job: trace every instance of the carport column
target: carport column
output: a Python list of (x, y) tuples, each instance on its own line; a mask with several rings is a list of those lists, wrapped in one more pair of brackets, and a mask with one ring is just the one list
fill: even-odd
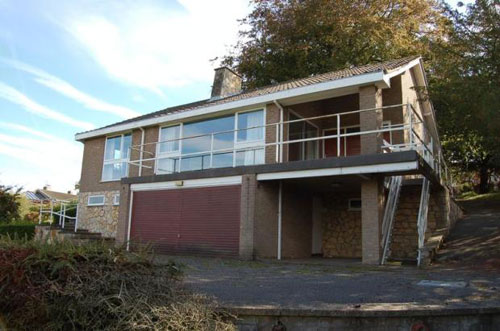
[(381, 256), (381, 232), (383, 213), (383, 205), (384, 201), (383, 190), (383, 179), (379, 178), (376, 178), (372, 180), (363, 181), (361, 184), (361, 194), (362, 204), (361, 208), (362, 228), (362, 262), (365, 264), (379, 264)]
[(256, 188), (257, 184), (256, 175), (253, 174), (249, 175), (243, 175), (241, 189), (240, 222), (239, 258), (249, 260), (253, 259), (254, 252), (254, 228), (255, 206)]
[[(381, 256), (381, 229), (383, 210), (383, 179), (375, 178), (374, 179), (363, 181), (361, 185), (362, 213), (362, 262), (368, 264), (378, 264)], [(374, 85), (370, 86), (362, 87), (359, 90), (359, 99), (360, 109), (370, 109), (382, 107), (382, 91)], [(382, 109), (360, 112), (360, 132), (381, 129), (383, 118)], [(382, 152), (381, 151), (383, 133), (373, 133), (371, 134), (361, 135), (361, 154), (374, 154)]]

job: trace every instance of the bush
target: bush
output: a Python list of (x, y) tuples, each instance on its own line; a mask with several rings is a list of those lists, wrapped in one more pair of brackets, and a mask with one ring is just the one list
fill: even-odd
[(37, 225), (32, 223), (24, 224), (20, 224), (12, 223), (10, 224), (0, 224), (0, 236), (3, 235), (7, 235), (13, 238), (23, 238), (32, 239), (34, 235), (35, 231), (35, 226)]
[(20, 192), (21, 188), (15, 189), (9, 186), (0, 185), (0, 223), (6, 223), (17, 220), (20, 218), (19, 211), (20, 204), (18, 200), (20, 196), (19, 192)]
[(101, 243), (76, 246), (67, 241), (50, 244), (24, 240), (14, 240), (4, 237), (0, 241), (0, 310), (8, 329), (64, 330), (68, 329), (93, 330), (234, 330), (233, 325), (225, 321), (225, 317), (215, 312), (213, 303), (201, 296), (194, 295), (184, 290), (179, 282), (181, 271), (179, 265), (173, 262), (161, 266), (153, 264), (151, 256), (143, 252), (129, 253), (122, 248), (117, 248)]

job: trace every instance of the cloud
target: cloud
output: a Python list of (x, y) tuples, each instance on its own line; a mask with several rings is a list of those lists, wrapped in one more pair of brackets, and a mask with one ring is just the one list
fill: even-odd
[(68, 32), (71, 36), (112, 78), (127, 84), (147, 89), (161, 95), (163, 88), (178, 87), (198, 82), (210, 83), (213, 75), (209, 60), (225, 54), (227, 45), (235, 44), (239, 25), (237, 19), (245, 16), (248, 11), (248, 0), (219, 0), (215, 1), (197, 0), (179, 0), (180, 9), (165, 8), (163, 4), (150, 1), (146, 2), (102, 3), (98, 6), (81, 10), (65, 10), (60, 20), (51, 19)]
[[(2, 184), (17, 185), (23, 186), (26, 189), (34, 189), (39, 188), (46, 184), (50, 184), (57, 190), (66, 191), (74, 188), (74, 184), (78, 179), (81, 167), (82, 146), (78, 143), (64, 140), (49, 134), (32, 129), (22, 125), (11, 123), (0, 123), (1, 127), (6, 128), (17, 133), (13, 134), (0, 133), (0, 154), (16, 160), (22, 161), (18, 167), (12, 167), (0, 169), (0, 180)], [(27, 137), (26, 133), (30, 134), (35, 137)], [(17, 134), (19, 131), (22, 135)]]
[(17, 69), (31, 74), (36, 76), (36, 81), (41, 84), (59, 93), (68, 97), (81, 104), (87, 108), (93, 110), (109, 113), (125, 119), (138, 116), (140, 115), (140, 113), (129, 108), (109, 103), (98, 99), (79, 90), (69, 83), (42, 70), (21, 62), (13, 60), (2, 59), (3, 62)]
[(69, 125), (87, 130), (94, 128), (93, 124), (88, 122), (76, 120), (57, 111), (53, 110), (34, 101), (19, 91), (12, 87), (0, 81), (0, 97), (8, 101), (19, 105), (23, 107), (27, 111), (39, 116), (55, 120)]

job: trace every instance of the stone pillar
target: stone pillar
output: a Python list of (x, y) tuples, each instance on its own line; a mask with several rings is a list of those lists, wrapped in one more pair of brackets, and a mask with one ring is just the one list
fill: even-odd
[(120, 245), (126, 243), (128, 234), (129, 218), (130, 203), (131, 195), (130, 184), (121, 184), (120, 191), (120, 201), (118, 219), (117, 228), (117, 232), (115, 240), (117, 245)]
[(256, 175), (252, 174), (253, 175), (244, 175), (242, 179), (241, 191), (240, 220), (240, 229), (239, 252), (239, 258), (246, 260), (251, 260), (254, 256), (254, 229), (255, 207), (256, 188), (257, 184)]
[[(359, 88), (359, 99), (360, 109), (368, 109), (382, 107), (382, 90), (373, 85)], [(378, 110), (368, 111), (360, 113), (360, 132), (379, 129), (382, 127), (383, 113), (381, 109)], [(380, 153), (382, 144), (383, 134), (381, 133), (373, 134), (365, 134), (361, 135), (361, 154), (371, 154)]]
[(362, 206), (361, 210), (362, 226), (362, 262), (365, 264), (379, 264), (381, 256), (381, 232), (383, 213), (383, 205), (384, 201), (383, 188), (383, 178), (376, 178), (372, 180), (363, 181), (361, 185), (361, 192)]

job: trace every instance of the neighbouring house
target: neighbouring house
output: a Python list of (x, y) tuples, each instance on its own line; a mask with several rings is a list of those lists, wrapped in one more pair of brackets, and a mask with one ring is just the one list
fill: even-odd
[(39, 204), (42, 203), (48, 203), (52, 201), (53, 203), (60, 202), (67, 202), (76, 201), (78, 197), (77, 195), (73, 194), (69, 191), (65, 193), (63, 192), (52, 191), (50, 186), (44, 186), (43, 189), (38, 189), (34, 191), (27, 191), (23, 194), (33, 203)]
[(241, 90), (242, 78), (226, 66), (216, 70), (210, 99), (169, 108), (93, 130), (76, 134), (76, 140), (84, 143), (84, 150), (79, 199), (78, 227), (113, 238), (119, 243), (150, 242), (159, 252), (171, 254), (195, 254), (239, 257), (244, 259), (261, 258), (306, 258), (311, 256), (359, 258), (365, 263), (376, 264), (392, 259), (417, 259), (434, 232), (448, 230), (460, 212), (449, 195), (449, 186), (432, 104), (422, 93), (427, 84), (421, 57), (411, 57), (322, 74), (252, 90)]

